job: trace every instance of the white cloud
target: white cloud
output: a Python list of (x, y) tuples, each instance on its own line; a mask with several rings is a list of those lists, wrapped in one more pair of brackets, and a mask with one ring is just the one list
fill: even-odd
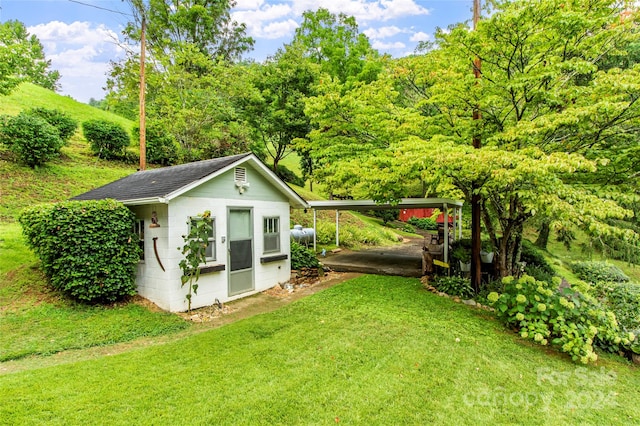
[(392, 50), (405, 49), (406, 47), (405, 43), (399, 42), (400, 41), (392, 42), (387, 42), (375, 41), (372, 43), (372, 47), (378, 50), (385, 51)]
[(378, 0), (374, 1), (358, 0), (345, 0), (341, 1), (331, 0), (290, 0), (292, 4), (292, 8), (296, 15), (300, 15), (305, 11), (309, 10), (314, 11), (321, 7), (327, 9), (333, 13), (344, 13), (347, 15), (355, 17), (358, 23), (362, 23), (372, 21), (386, 21), (404, 17), (429, 14), (429, 10), (421, 6), (414, 0)]
[(382, 39), (392, 37), (398, 34), (402, 33), (407, 31), (401, 29), (396, 26), (385, 26), (387, 27), (374, 28), (370, 28), (362, 32), (370, 39)]
[(44, 47), (45, 57), (51, 61), (51, 68), (59, 71), (61, 75), (60, 83), (62, 92), (80, 101), (85, 102), (91, 98), (102, 99), (105, 94), (102, 89), (106, 82), (106, 74), (109, 70), (109, 61), (118, 59), (124, 56), (124, 51), (118, 44), (118, 35), (112, 30), (103, 25), (95, 25), (88, 22), (79, 22), (65, 23), (57, 21), (52, 21), (45, 24), (41, 24), (27, 28), (30, 34), (36, 35)]
[(416, 32), (410, 37), (410, 41), (415, 42), (420, 42), (427, 41), (431, 38), (429, 34), (422, 32)]
[(292, 35), (295, 31), (295, 29), (299, 26), (297, 22), (292, 19), (289, 19), (285, 21), (274, 22), (267, 24), (262, 30), (262, 37), (268, 39), (276, 39)]
[(237, 0), (234, 9), (239, 10), (248, 10), (257, 9), (261, 7), (264, 3), (264, 0)]
[[(292, 19), (293, 15), (291, 7), (284, 4), (267, 5), (269, 4), (253, 9), (242, 10), (231, 12), (232, 19), (238, 22), (247, 24), (247, 34), (251, 37), (272, 39), (292, 35), (294, 29), (299, 25)], [(278, 20), (280, 22), (272, 22)]]

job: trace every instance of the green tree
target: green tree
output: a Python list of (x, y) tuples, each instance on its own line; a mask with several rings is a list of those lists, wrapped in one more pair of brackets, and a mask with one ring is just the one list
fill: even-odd
[[(632, 164), (637, 159), (640, 86), (639, 67), (598, 69), (607, 52), (618, 53), (638, 40), (634, 14), (623, 21), (614, 1), (563, 1), (547, 0), (534, 3), (522, 1), (494, 2), (491, 16), (479, 24), (476, 32), (461, 24), (438, 34), (434, 48), (423, 55), (398, 60), (378, 80), (349, 93), (325, 86), (327, 94), (311, 101), (307, 109), (316, 127), (310, 141), (328, 149), (331, 139), (342, 145), (335, 174), (376, 199), (395, 199), (408, 194), (411, 180), (426, 182), (426, 192), (470, 198), (476, 190), (482, 197), (482, 219), (497, 253), (500, 274), (511, 275), (517, 265), (524, 226), (537, 217), (549, 218), (554, 228), (578, 226), (594, 238), (611, 235), (637, 246), (638, 233), (611, 225), (610, 218), (623, 218), (631, 212), (620, 207), (621, 186), (607, 186), (607, 196), (600, 195), (607, 164), (628, 163), (619, 179), (632, 179), (637, 170)], [(482, 59), (482, 79), (478, 82), (472, 74), (474, 57)], [(484, 143), (481, 149), (471, 148), (472, 136), (479, 135)], [(482, 120), (473, 120), (473, 109), (479, 106)], [(337, 115), (327, 112), (330, 108), (341, 110)], [(368, 142), (372, 149), (362, 149)], [(376, 126), (384, 121), (384, 129)]]
[(11, 20), (0, 24), (0, 95), (7, 94), (22, 81), (28, 81), (51, 90), (57, 90), (60, 76), (59, 72), (49, 70), (51, 62), (45, 58), (43, 47), (35, 35), (30, 35), (21, 21)]
[[(242, 84), (247, 80), (241, 69), (230, 65), (253, 47), (253, 40), (245, 35), (245, 26), (232, 21), (229, 9), (236, 4), (232, 1), (192, 0), (187, 1), (139, 0), (129, 0), (136, 17), (136, 22), (130, 22), (125, 31), (129, 39), (136, 41), (140, 40), (141, 20), (145, 19), (147, 45), (149, 53), (145, 65), (146, 87), (146, 111), (149, 121), (170, 133), (181, 147), (180, 157), (184, 161), (188, 161), (250, 150), (249, 132), (238, 111), (238, 96), (244, 96)], [(140, 64), (138, 53), (132, 53), (124, 61), (113, 63), (108, 84), (109, 91), (107, 98), (110, 109), (131, 118), (137, 117), (139, 105)]]
[[(232, 19), (230, 11), (237, 3), (233, 0), (127, 0), (135, 14), (137, 22), (129, 23), (125, 32), (132, 40), (140, 40), (140, 25), (143, 17), (146, 22), (146, 37), (149, 49), (155, 57), (173, 57), (175, 53), (181, 50), (188, 45), (195, 47), (198, 51), (214, 60), (235, 61), (253, 48), (254, 40), (246, 35), (246, 25), (237, 22)], [(175, 59), (181, 61), (184, 65), (188, 65), (188, 57), (182, 56)]]
[(210, 61), (206, 56), (192, 49), (184, 53), (189, 56), (192, 63), (198, 63), (198, 70), (206, 70), (201, 74), (195, 71), (190, 71), (178, 65), (166, 63), (166, 72), (154, 71), (148, 75), (149, 86), (156, 88), (150, 97), (147, 112), (148, 119), (173, 136), (181, 149), (180, 156), (183, 161), (191, 161), (251, 151), (253, 147), (248, 126), (244, 123), (239, 104), (246, 97), (253, 96), (253, 86), (247, 81), (249, 77), (246, 69), (239, 65), (232, 66), (228, 63)]
[(273, 170), (277, 172), (279, 162), (294, 150), (294, 141), (299, 138), (305, 138), (310, 130), (309, 120), (304, 112), (305, 99), (312, 93), (317, 74), (314, 66), (291, 51), (280, 50), (273, 58), (269, 59), (263, 64), (257, 64), (252, 67), (254, 72), (251, 83), (255, 88), (254, 97), (244, 96), (245, 102), (243, 108), (247, 122), (251, 125), (255, 132), (256, 138), (273, 162)]
[(303, 13), (303, 21), (296, 31), (292, 44), (295, 49), (301, 49), (304, 56), (321, 66), (321, 72), (327, 74), (341, 83), (360, 81), (370, 81), (375, 79), (381, 68), (378, 61), (379, 55), (377, 51), (372, 48), (366, 35), (360, 33), (355, 18), (342, 13), (335, 15), (323, 8), (319, 8), (316, 12), (308, 11)]

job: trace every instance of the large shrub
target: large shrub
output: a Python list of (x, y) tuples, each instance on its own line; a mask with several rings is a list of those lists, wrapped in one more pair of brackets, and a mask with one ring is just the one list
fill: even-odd
[[(149, 163), (167, 166), (176, 164), (178, 160), (178, 147), (173, 136), (160, 126), (154, 125), (149, 125), (145, 130), (146, 161)], [(140, 129), (137, 125), (133, 130), (133, 135), (136, 141), (140, 139)]]
[[(600, 282), (592, 286), (592, 292), (606, 307), (614, 313), (622, 331), (634, 333), (637, 337), (640, 333), (640, 285), (633, 283)], [(632, 346), (633, 352), (640, 354), (640, 339), (637, 339)]]
[(555, 272), (551, 265), (547, 261), (542, 253), (534, 244), (527, 240), (523, 239), (521, 250), (520, 261), (525, 263), (525, 271), (529, 275), (534, 276), (536, 279), (550, 282), (550, 278), (554, 276)]
[(90, 120), (82, 123), (84, 137), (89, 141), (92, 152), (100, 158), (111, 160), (123, 159), (125, 156), (125, 149), (130, 143), (130, 139), (126, 130), (118, 124), (113, 122), (102, 120)]
[(283, 180), (291, 184), (299, 186), (304, 187), (305, 183), (305, 180), (297, 175), (296, 173), (289, 169), (285, 165), (279, 164), (277, 168), (276, 174)]
[(50, 279), (53, 287), (82, 302), (95, 303), (113, 302), (127, 296), (135, 294), (135, 268), (140, 256), (137, 236), (132, 233), (135, 217), (131, 211), (120, 203), (113, 200), (99, 201), (70, 201), (54, 205), (33, 207), (25, 210), (21, 215), (19, 220), (28, 244), (40, 258), (43, 270)]
[(553, 345), (562, 351), (568, 353), (574, 361), (585, 363), (596, 360), (597, 356), (594, 351), (594, 342), (602, 348), (612, 352), (630, 348), (637, 341), (636, 336), (620, 329), (614, 313), (606, 309), (594, 298), (565, 287), (560, 293), (556, 289), (559, 283), (558, 278), (552, 284), (535, 280), (533, 277), (525, 275), (518, 280), (508, 277), (503, 279), (504, 288), (502, 293), (492, 292), (487, 297), (490, 304), (494, 306), (497, 317), (510, 327), (520, 333), (521, 337), (532, 340), (543, 345)]
[(592, 284), (600, 282), (628, 282), (629, 278), (625, 273), (616, 266), (605, 262), (583, 261), (581, 262), (576, 262), (571, 265), (571, 269), (575, 273), (577, 277)]
[(291, 269), (312, 268), (316, 268), (320, 266), (320, 263), (315, 255), (312, 250), (308, 249), (295, 241), (291, 241)]
[(60, 138), (66, 143), (73, 135), (78, 127), (78, 122), (60, 110), (37, 107), (29, 110), (28, 113), (42, 118), (58, 130)]
[(439, 228), (435, 219), (425, 217), (423, 218), (418, 218), (414, 216), (410, 218), (407, 222), (408, 223), (419, 229), (426, 230), (436, 230)]
[(58, 130), (41, 117), (23, 112), (16, 116), (10, 117), (4, 117), (0, 129), (0, 141), (14, 153), (20, 161), (32, 168), (42, 165), (58, 156), (64, 143), (60, 137)]

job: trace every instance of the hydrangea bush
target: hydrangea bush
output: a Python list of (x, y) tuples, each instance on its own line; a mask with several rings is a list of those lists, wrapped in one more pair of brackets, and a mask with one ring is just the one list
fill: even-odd
[(614, 314), (606, 309), (594, 298), (569, 288), (558, 290), (560, 279), (554, 279), (552, 283), (536, 280), (530, 276), (525, 275), (517, 280), (512, 277), (503, 278), (504, 290), (501, 294), (494, 292), (490, 293), (487, 298), (489, 302), (495, 309), (497, 317), (508, 326), (518, 332), (522, 338), (530, 339), (542, 345), (552, 345), (571, 356), (574, 361), (585, 364), (597, 360), (597, 356), (594, 350), (594, 343), (606, 350), (613, 352), (630, 349), (636, 342), (636, 335), (622, 331)]

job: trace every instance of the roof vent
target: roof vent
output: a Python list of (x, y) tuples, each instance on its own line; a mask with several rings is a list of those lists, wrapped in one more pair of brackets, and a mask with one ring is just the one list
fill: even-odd
[(243, 194), (245, 190), (249, 188), (250, 186), (251, 185), (247, 182), (246, 175), (246, 169), (241, 167), (237, 167), (236, 169), (235, 167), (235, 185), (238, 190), (240, 194)]
[(235, 182), (238, 183), (245, 183), (247, 182), (246, 177), (246, 168), (240, 167), (236, 167), (235, 170)]

